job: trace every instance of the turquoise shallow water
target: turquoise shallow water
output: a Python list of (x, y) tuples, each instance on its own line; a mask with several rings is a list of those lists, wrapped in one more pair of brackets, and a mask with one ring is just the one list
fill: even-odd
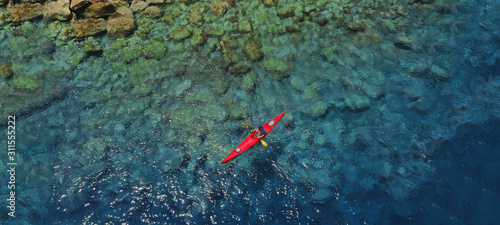
[[(0, 224), (498, 224), (499, 175), (500, 55), (500, 5), (494, 1), (437, 1), (372, 1), (363, 4), (349, 1), (276, 1), (270, 5), (261, 1), (236, 1), (219, 17), (214, 17), (211, 2), (199, 1), (158, 4), (162, 16), (154, 19), (134, 11), (135, 28), (131, 34), (117, 39), (110, 38), (109, 31), (81, 38), (74, 36), (73, 21), (48, 21), (39, 17), (14, 24), (8, 6), (0, 6), (0, 15), (7, 15), (0, 22), (0, 115), (3, 120), (0, 132), (9, 132), (8, 116), (15, 116), (15, 159), (8, 158), (9, 133), (0, 139), (2, 148), (0, 170), (4, 171), (0, 177), (2, 199), (9, 199), (15, 190), (15, 218), (9, 215), (11, 201), (1, 200)], [(258, 145), (226, 164), (219, 164), (250, 132), (241, 122), (256, 127), (284, 111), (285, 115), (277, 126), (265, 139), (269, 146)], [(172, 35), (180, 26), (190, 31), (189, 37), (179, 40)], [(206, 33), (205, 43), (198, 45), (196, 31)], [(194, 11), (204, 15), (204, 21), (193, 23)], [(253, 26), (246, 32), (244, 19), (249, 18)], [(16, 163), (16, 174), (11, 176), (9, 163)], [(16, 188), (8, 186), (13, 176)]]

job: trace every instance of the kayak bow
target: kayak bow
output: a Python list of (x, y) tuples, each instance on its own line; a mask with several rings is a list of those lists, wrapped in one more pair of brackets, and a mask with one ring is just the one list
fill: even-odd
[[(229, 155), (221, 162), (221, 164), (225, 163), (241, 154), (247, 150), (251, 148), (257, 143), (260, 141), (260, 140), (255, 133), (251, 133), (248, 137), (243, 140)], [(283, 116), (286, 113), (284, 112), (279, 115), (262, 126), (264, 126), (265, 133), (266, 133), (264, 137), (273, 129)]]

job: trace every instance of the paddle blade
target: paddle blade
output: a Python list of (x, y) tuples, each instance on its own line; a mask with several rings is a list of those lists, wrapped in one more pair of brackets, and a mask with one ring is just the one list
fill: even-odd
[(268, 145), (265, 141), (261, 140), (261, 142), (264, 146), (265, 147), (269, 146)]
[(248, 128), (250, 128), (243, 122), (242, 122), (245, 127)]

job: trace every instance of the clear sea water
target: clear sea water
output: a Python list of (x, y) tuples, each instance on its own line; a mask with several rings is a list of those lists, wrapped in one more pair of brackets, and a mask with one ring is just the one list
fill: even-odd
[[(273, 7), (265, 7), (261, 1), (237, 1), (224, 17), (201, 26), (226, 30), (225, 37), (209, 37), (202, 47), (192, 47), (190, 39), (175, 41), (167, 36), (175, 27), (189, 26), (186, 18), (197, 3), (159, 5), (164, 15), (177, 11), (173, 22), (164, 17), (153, 19), (136, 14), (136, 31), (125, 38), (111, 40), (104, 34), (77, 40), (72, 35), (70, 22), (49, 22), (37, 19), (15, 25), (4, 19), (0, 21), (0, 62), (9, 64), (14, 75), (9, 78), (0, 77), (0, 113), (2, 137), (0, 141), (1, 177), (0, 224), (469, 224), (488, 225), (500, 223), (500, 2), (492, 0), (368, 1), (369, 11), (356, 1), (283, 1)], [(226, 164), (218, 164), (250, 133), (243, 123), (255, 127), (282, 113), (287, 114), (265, 139), (269, 146), (257, 145)], [(242, 46), (252, 39), (262, 49), (264, 57), (253, 62), (246, 57)], [(15, 160), (8, 159), (8, 116), (15, 116)], [(275, 17), (275, 10), (292, 7), (305, 12), (303, 21)], [(229, 42), (236, 59), (228, 69), (220, 40)], [(241, 18), (251, 18), (254, 30), (246, 35), (235, 31)], [(7, 186), (12, 177), (7, 170), (16, 162), (15, 190)], [(9, 206), (10, 191), (15, 191), (15, 217), (9, 216)], [(280, 32), (281, 25), (297, 24), (300, 30)], [(240, 61), (249, 71), (235, 73), (235, 64)], [(285, 64), (279, 70), (270, 66), (274, 59)], [(8, 8), (0, 5), (0, 14), (8, 15)], [(329, 18), (325, 25), (320, 18)]]

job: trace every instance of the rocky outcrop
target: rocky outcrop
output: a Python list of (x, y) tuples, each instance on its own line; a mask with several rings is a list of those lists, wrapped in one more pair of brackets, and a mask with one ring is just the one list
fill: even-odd
[(43, 15), (43, 6), (39, 3), (33, 3), (35, 4), (29, 3), (24, 3), (26, 4), (17, 5), (10, 7), (9, 11), (11, 18), (12, 22), (19, 22), (28, 20), (39, 17)]
[(109, 18), (107, 30), (108, 35), (111, 39), (115, 39), (122, 36), (125, 36), (131, 33), (135, 28), (135, 22), (133, 18), (133, 14), (132, 10), (126, 7), (120, 7)]
[(71, 19), (72, 15), (71, 11), (70, 10), (70, 1), (68, 0), (57, 0), (59, 1), (50, 2), (45, 6), (44, 13), (44, 18), (47, 20), (67, 20)]
[(112, 3), (106, 2), (98, 2), (91, 4), (87, 9), (86, 8), (84, 13), (85, 17), (90, 18), (99, 18), (106, 17), (112, 14), (115, 10), (115, 8)]
[(149, 3), (141, 0), (136, 0), (132, 1), (132, 2), (130, 6), (130, 9), (135, 12), (140, 12), (145, 9), (149, 6)]
[(159, 7), (155, 6), (148, 6), (148, 7), (144, 9), (141, 13), (143, 15), (145, 15), (152, 18), (157, 18), (161, 16), (162, 14), (162, 13)]
[(70, 9), (74, 11), (75, 11), (81, 8), (89, 3), (89, 1), (87, 0), (71, 0), (70, 5)]

